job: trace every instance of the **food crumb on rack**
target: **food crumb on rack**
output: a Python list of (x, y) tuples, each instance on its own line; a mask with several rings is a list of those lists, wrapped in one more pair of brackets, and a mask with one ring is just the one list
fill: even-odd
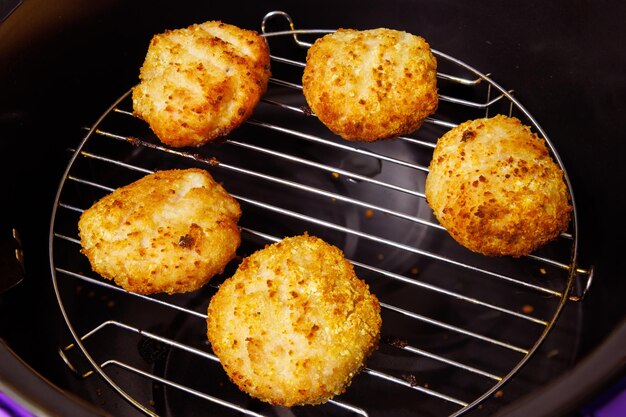
[(218, 166), (221, 162), (214, 156), (207, 157), (196, 153), (191, 155), (192, 158), (198, 161), (207, 163), (208, 164), (212, 166)]
[(309, 106), (301, 106), (300, 108), (302, 111), (304, 115), (308, 116), (312, 116), (314, 114)]
[(526, 314), (530, 314), (530, 313), (534, 312), (534, 307), (531, 305), (527, 304), (522, 307), (522, 312)]
[(332, 172), (331, 175), (333, 179), (338, 179), (340, 176), (340, 174), (336, 172)]
[(136, 147), (143, 145), (143, 141), (138, 138), (132, 136), (128, 136), (126, 139), (130, 144)]
[(367, 209), (365, 212), (365, 217), (368, 218), (368, 219), (373, 217), (374, 215), (374, 211), (371, 209)]
[(404, 374), (403, 373), (402, 378), (412, 386), (417, 386), (417, 379), (415, 375), (411, 374)]
[(414, 268), (411, 268), (410, 273), (413, 275), (418, 275), (419, 271), (420, 270), (416, 267), (412, 267)]
[(402, 348), (406, 347), (409, 344), (406, 340), (398, 338), (394, 336), (388, 336), (384, 338), (384, 341), (390, 345), (395, 347)]
[(504, 392), (503, 390), (499, 390), (494, 393), (494, 398), (502, 398), (504, 396)]

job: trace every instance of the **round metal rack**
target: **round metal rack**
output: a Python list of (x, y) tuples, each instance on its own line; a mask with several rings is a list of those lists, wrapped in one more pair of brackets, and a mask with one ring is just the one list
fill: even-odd
[[(583, 298), (591, 282), (592, 272), (577, 267), (577, 220), (575, 204), (570, 230), (531, 256), (520, 258), (487, 258), (460, 247), (435, 220), (424, 198), (424, 183), (437, 137), (465, 120), (502, 114), (516, 116), (546, 140), (555, 160), (564, 167), (546, 133), (514, 96), (481, 71), (434, 49), (438, 62), (439, 110), (413, 135), (370, 143), (347, 142), (331, 134), (309, 110), (302, 94), (301, 79), (307, 49), (316, 38), (333, 30), (297, 30), (286, 12), (268, 12), (261, 27), (271, 49), (272, 73), (269, 89), (250, 120), (221, 141), (192, 149), (174, 149), (160, 143), (144, 122), (133, 116), (129, 90), (103, 114), (73, 152), (58, 189), (50, 227), (50, 263), (55, 291), (63, 315), (74, 340), (59, 350), (67, 365), (84, 378), (100, 377), (140, 412), (149, 415), (193, 415), (192, 410), (203, 409), (203, 414), (268, 416), (323, 415), (371, 415), (460, 416), (494, 395), (525, 365), (550, 332), (566, 303)], [(321, 406), (284, 409), (264, 404), (240, 392), (227, 378), (205, 337), (206, 308), (221, 281), (233, 272), (241, 258), (268, 244), (307, 231), (341, 248), (381, 302), (383, 322), (381, 345), (345, 393)], [(129, 293), (95, 274), (80, 251), (77, 227), (79, 215), (98, 199), (118, 188), (157, 170), (191, 167), (204, 167), (240, 202), (242, 242), (237, 259), (205, 288), (190, 294), (145, 296)], [(289, 31), (268, 31), (268, 25), (288, 23)]]

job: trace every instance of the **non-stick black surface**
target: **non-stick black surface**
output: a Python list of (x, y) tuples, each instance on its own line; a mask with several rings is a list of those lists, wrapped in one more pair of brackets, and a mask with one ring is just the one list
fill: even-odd
[[(160, 3), (126, 5), (110, 2), (91, 10), (78, 4), (58, 3), (55, 10), (33, 7), (39, 3), (28, 1), (2, 24), (2, 77), (8, 87), (2, 98), (2, 134), (7, 138), (2, 144), (10, 158), (3, 167), (6, 178), (18, 179), (8, 183), (7, 207), (24, 240), (28, 276), (22, 285), (2, 295), (2, 335), (34, 366), (61, 385), (81, 392), (85, 384), (73, 381), (55, 355), (49, 353), (68, 339), (58, 319), (55, 303), (51, 298), (45, 245), (51, 202), (68, 155), (65, 149), (75, 146), (83, 135), (81, 127), (91, 125), (98, 115), (133, 83), (150, 34), (201, 19), (219, 17), (254, 29), (266, 10), (286, 8), (303, 27), (361, 27), (385, 25), (423, 34), (435, 47), (488, 72), (503, 85), (510, 88), (540, 122), (556, 146), (571, 177), (581, 215), (581, 252), (585, 265), (595, 265), (598, 276), (585, 303), (568, 305), (559, 325), (546, 342), (546, 355), (553, 355), (552, 342), (557, 350), (572, 342), (571, 335), (580, 345), (573, 348), (577, 353), (558, 364), (554, 361), (529, 364), (495, 403), (502, 404), (530, 392), (565, 371), (580, 357), (599, 344), (625, 313), (618, 299), (623, 287), (617, 264), (618, 249), (609, 238), (619, 234), (618, 212), (623, 203), (623, 195), (617, 193), (619, 166), (619, 109), (623, 107), (623, 55), (618, 47), (623, 36), (617, 15), (599, 5), (582, 5), (578, 8), (556, 5), (529, 4), (516, 8), (494, 2), (471, 6), (401, 2), (391, 7), (368, 7), (361, 5), (301, 4), (295, 12), (285, 4), (245, 5), (246, 14), (222, 4), (193, 5), (184, 4), (173, 7)], [(88, 388), (88, 396), (102, 388), (102, 395), (91, 400), (108, 402), (105, 385)], [(20, 335), (21, 329), (36, 327), (44, 316), (46, 324), (37, 332)], [(28, 216), (26, 208), (37, 208), (42, 213), (35, 217)], [(38, 25), (21, 24), (27, 16)], [(45, 172), (44, 177), (31, 175), (39, 168)], [(547, 371), (537, 382), (538, 370)], [(10, 315), (20, 321), (3, 320)], [(340, 13), (351, 6), (353, 13)], [(560, 334), (568, 335), (562, 344)]]

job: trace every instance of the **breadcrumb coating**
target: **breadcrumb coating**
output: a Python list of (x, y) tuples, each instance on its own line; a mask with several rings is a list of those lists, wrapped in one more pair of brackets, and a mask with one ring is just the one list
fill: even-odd
[(241, 213), (238, 202), (204, 170), (192, 168), (184, 170), (163, 170), (146, 176), (135, 182), (115, 190), (95, 203), (81, 214), (78, 225), (82, 251), (89, 260), (93, 270), (105, 278), (113, 280), (124, 289), (140, 294), (189, 292), (199, 289), (215, 275), (222, 272), (227, 263), (233, 258), (240, 243), (240, 233), (237, 223)]
[(450, 130), (438, 140), (429, 168), (425, 190), (426, 198), (437, 219), (457, 242), (473, 251), (490, 256), (509, 255), (515, 257), (527, 255), (553, 239), (567, 229), (570, 220), (572, 208), (563, 172), (550, 155), (544, 140), (534, 133), (517, 118), (498, 115), (494, 117), (467, 121)]
[(438, 104), (436, 75), (437, 63), (428, 43), (421, 37), (405, 32), (383, 28), (367, 30), (340, 29), (317, 40), (308, 51), (302, 81), (304, 95), (311, 109), (331, 131), (347, 140), (372, 141), (411, 133), (421, 126), (425, 118), (436, 111)]
[(381, 325), (380, 306), (377, 297), (370, 293), (368, 285), (356, 276), (352, 264), (345, 259), (341, 250), (316, 237), (306, 234), (288, 238), (264, 248), (245, 258), (234, 275), (223, 283), (210, 302), (207, 321), (207, 336), (226, 373), (241, 390), (263, 401), (276, 405), (288, 406), (323, 403), (344, 391), (378, 345)]
[(180, 29), (172, 30), (153, 36), (139, 74), (140, 82), (132, 91), (133, 110), (136, 115), (145, 120), (161, 141), (174, 147), (199, 146), (226, 135), (249, 118), (267, 88), (270, 72), (269, 49), (264, 38), (254, 31), (243, 29), (218, 21), (210, 21)]

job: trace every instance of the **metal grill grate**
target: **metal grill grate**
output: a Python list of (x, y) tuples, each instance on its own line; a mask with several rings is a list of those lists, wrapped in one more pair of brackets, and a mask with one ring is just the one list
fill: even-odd
[[(502, 113), (517, 116), (547, 140), (545, 133), (513, 96), (482, 73), (438, 51), (440, 107), (413, 136), (371, 143), (350, 143), (333, 136), (308, 110), (299, 85), (308, 41), (331, 31), (295, 30), (288, 14), (272, 11), (263, 21), (262, 29), (272, 52), (272, 75), (269, 89), (252, 118), (223, 141), (194, 149), (172, 149), (161, 144), (143, 122), (133, 117), (129, 91), (96, 122), (73, 155), (59, 189), (51, 223), (50, 259), (56, 296), (75, 342), (59, 350), (67, 365), (86, 378), (96, 372), (128, 401), (147, 415), (187, 415), (198, 406), (206, 414), (259, 416), (324, 414), (329, 415), (403, 415), (455, 416), (467, 412), (498, 391), (522, 367), (550, 331), (568, 298), (581, 299), (591, 282), (591, 272), (577, 269), (576, 212), (568, 232), (533, 255), (519, 259), (482, 257), (459, 247), (435, 221), (423, 195), (427, 167), (438, 136), (462, 121)], [(93, 274), (80, 249), (76, 226), (80, 213), (105, 194), (157, 170), (195, 166), (206, 168), (242, 205), (240, 258), (284, 237), (308, 231), (341, 248), (381, 302), (383, 319), (382, 344), (345, 394), (324, 405), (286, 410), (263, 404), (238, 391), (227, 379), (205, 338), (206, 309), (221, 280), (233, 272), (240, 257), (206, 287), (192, 294), (144, 296), (129, 293)], [(290, 31), (268, 32), (265, 25), (273, 18), (285, 19), (292, 26)], [(569, 295), (578, 278), (588, 279), (584, 291), (576, 297)], [(85, 371), (76, 365), (78, 350), (87, 358)]]

